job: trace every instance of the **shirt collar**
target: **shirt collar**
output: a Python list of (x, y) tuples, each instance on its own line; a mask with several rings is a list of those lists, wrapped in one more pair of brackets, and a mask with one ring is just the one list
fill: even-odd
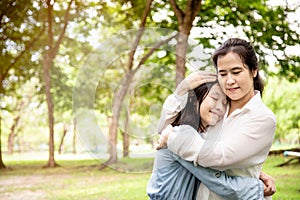
[(247, 109), (247, 110), (251, 110), (257, 107), (257, 105), (259, 105), (261, 101), (261, 96), (260, 91), (256, 90), (254, 92), (254, 96), (250, 99), (242, 109), (242, 110)]
[[(243, 108), (235, 110), (231, 115), (233, 115), (237, 114), (241, 112), (244, 112), (252, 110), (258, 106), (256, 105), (259, 105), (261, 101), (261, 98), (260, 91), (256, 90), (254, 91), (254, 95), (243, 107)], [(224, 116), (226, 118), (227, 114), (228, 116), (229, 109), (229, 105), (228, 103), (226, 112)]]

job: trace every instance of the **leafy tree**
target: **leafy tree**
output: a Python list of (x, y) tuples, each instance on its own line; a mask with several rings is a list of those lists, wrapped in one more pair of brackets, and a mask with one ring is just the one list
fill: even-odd
[[(45, 81), (43, 87), (45, 92), (49, 110), (49, 157), (48, 166), (55, 166), (54, 155), (54, 150), (53, 127), (54, 123), (53, 110), (53, 102), (63, 102), (62, 99), (69, 94), (68, 103), (70, 110), (71, 104), (71, 92), (70, 85), (66, 85), (64, 81), (66, 75), (63, 67), (55, 65), (56, 61), (55, 58), (70, 56), (73, 57), (68, 64), (74, 66), (83, 61), (78, 59), (88, 52), (85, 46), (89, 46), (88, 42), (77, 39), (88, 35), (88, 29), (84, 30), (76, 31), (75, 23), (81, 22), (88, 19), (93, 22), (85, 25), (91, 27), (98, 23), (98, 21), (91, 19), (97, 15), (90, 17), (89, 2), (72, 0), (67, 3), (63, 1), (21, 1), (11, 1), (1, 1), (1, 32), (0, 37), (3, 50), (1, 56), (2, 63), (0, 80), (2, 84), (0, 88), (1, 97), (8, 95), (9, 90), (12, 92), (31, 76), (35, 76)], [(101, 2), (98, 9), (92, 1), (91, 3), (95, 6), (93, 11), (97, 13), (101, 11)], [(73, 33), (66, 27), (72, 22)], [(61, 93), (53, 99), (53, 92)], [(56, 105), (61, 108), (68, 104), (60, 104)], [(51, 88), (50, 81), (52, 78), (52, 86), (56, 86)], [(78, 49), (71, 48), (78, 45)], [(39, 69), (43, 65), (43, 70)], [(62, 45), (66, 47), (61, 49)]]
[[(5, 95), (13, 92), (15, 88), (21, 85), (33, 75), (37, 73), (34, 69), (38, 68), (35, 62), (31, 62), (32, 56), (35, 49), (35, 45), (43, 32), (43, 28), (38, 24), (27, 29), (27, 25), (32, 25), (35, 23), (34, 18), (37, 18), (38, 13), (31, 1), (22, 1), (22, 3), (18, 1), (11, 1), (5, 0), (0, 2), (0, 27), (1, 31), (0, 36), (0, 50), (1, 48), (0, 58), (1, 62), (0, 67), (0, 101), (2, 101)], [(2, 160), (1, 143), (0, 141), (0, 168), (6, 168)], [(5, 107), (0, 109), (6, 109)]]

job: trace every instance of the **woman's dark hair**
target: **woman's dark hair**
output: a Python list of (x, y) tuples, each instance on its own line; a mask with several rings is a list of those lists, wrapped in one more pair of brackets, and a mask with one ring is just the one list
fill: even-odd
[(195, 129), (200, 132), (203, 132), (205, 129), (200, 114), (200, 107), (204, 99), (205, 99), (209, 92), (212, 87), (217, 83), (219, 82), (215, 81), (214, 82), (210, 82), (202, 84), (193, 90), (188, 91), (188, 97), (186, 105), (184, 109), (180, 112), (179, 113), (175, 120), (172, 124), (172, 126), (185, 125), (189, 125), (193, 127)]
[(240, 57), (242, 61), (249, 69), (251, 73), (255, 70), (257, 70), (257, 76), (253, 78), (254, 82), (254, 88), (255, 90), (259, 90), (262, 96), (262, 93), (264, 88), (264, 84), (259, 74), (258, 64), (258, 60), (254, 49), (250, 43), (244, 40), (237, 38), (231, 38), (226, 41), (217, 49), (213, 55), (212, 59), (215, 67), (217, 70), (217, 63), (218, 59), (222, 56), (224, 56), (231, 52), (235, 53), (240, 56)]

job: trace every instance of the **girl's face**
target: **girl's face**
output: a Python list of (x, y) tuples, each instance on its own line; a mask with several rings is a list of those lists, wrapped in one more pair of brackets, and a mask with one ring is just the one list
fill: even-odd
[(254, 90), (253, 79), (257, 74), (257, 69), (252, 74), (249, 69), (242, 61), (240, 57), (235, 53), (231, 52), (219, 58), (217, 62), (218, 72), (218, 79), (222, 89), (227, 96), (231, 99), (231, 107), (235, 104), (236, 108), (240, 108), (244, 106), (251, 98), (254, 94)]
[(200, 106), (200, 114), (202, 121), (202, 122), (205, 127), (210, 125), (214, 125), (223, 118), (225, 111), (227, 102), (225, 94), (222, 91), (219, 85), (220, 84), (215, 84), (210, 90), (208, 94)]

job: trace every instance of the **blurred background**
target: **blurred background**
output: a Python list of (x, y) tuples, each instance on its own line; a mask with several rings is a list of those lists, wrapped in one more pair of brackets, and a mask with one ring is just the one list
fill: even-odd
[(1, 0), (0, 5), (0, 139), (0, 168), (5, 169), (12, 165), (11, 160), (38, 158), (45, 160), (45, 166), (50, 167), (58, 166), (56, 157), (60, 159), (65, 155), (71, 155), (71, 159), (86, 158), (95, 158), (108, 165), (115, 163), (120, 159), (127, 158), (152, 157), (157, 139), (156, 126), (160, 115), (161, 107), (166, 97), (173, 92), (177, 84), (189, 73), (196, 70), (214, 71), (211, 61), (211, 56), (215, 49), (228, 38), (235, 37), (243, 38), (253, 44), (259, 58), (260, 72), (264, 79), (266, 86), (262, 99), (277, 117), (277, 128), (272, 150), (277, 155), (282, 155), (283, 150), (300, 151), (300, 86), (299, 82), (300, 72), (300, 0), (256, 0), (252, 1), (240, 0), (227, 1), (191, 0), (174, 1), (160, 0), (55, 0)]

